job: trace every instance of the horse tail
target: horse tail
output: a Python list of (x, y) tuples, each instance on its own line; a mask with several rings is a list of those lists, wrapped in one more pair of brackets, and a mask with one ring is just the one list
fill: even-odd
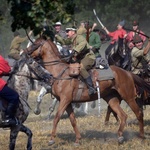
[(134, 81), (134, 83), (138, 86), (142, 88), (149, 93), (150, 93), (150, 85), (140, 77), (139, 76), (132, 73), (131, 74), (131, 75)]

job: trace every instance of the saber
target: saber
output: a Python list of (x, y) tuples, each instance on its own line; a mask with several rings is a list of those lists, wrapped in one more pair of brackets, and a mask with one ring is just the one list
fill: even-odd
[(104, 27), (104, 26), (98, 17), (96, 13), (95, 9), (93, 9), (94, 14), (96, 17), (98, 21), (102, 27), (103, 29)]

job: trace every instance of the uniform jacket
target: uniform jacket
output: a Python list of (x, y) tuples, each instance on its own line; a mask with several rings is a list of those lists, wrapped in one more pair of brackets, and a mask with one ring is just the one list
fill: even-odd
[[(127, 34), (126, 41), (129, 44), (130, 43), (130, 49), (132, 49), (134, 47), (133, 39), (135, 35), (135, 32), (131, 31)], [(144, 34), (144, 32), (142, 32), (141, 30), (139, 32), (142, 33), (142, 34), (138, 34), (140, 36), (144, 43), (146, 41), (146, 37), (142, 35), (142, 34)], [(136, 34), (137, 34), (137, 33)]]
[(126, 33), (127, 35), (127, 32), (123, 29), (118, 29), (120, 30), (117, 30), (113, 32), (109, 32), (109, 34), (108, 34), (112, 39), (111, 44), (113, 44), (117, 41), (118, 41), (119, 38), (123, 39)]
[(100, 49), (101, 43), (100, 38), (98, 34), (94, 32), (91, 32), (89, 36), (89, 45), (93, 47), (93, 48)]
[[(89, 50), (90, 48), (90, 46), (83, 35), (77, 34), (73, 37), (72, 41), (73, 45), (72, 49), (78, 52), (79, 53), (84, 50)], [(95, 55), (91, 50), (84, 56), (86, 56), (92, 59), (95, 59)]]
[[(135, 32), (131, 31), (132, 32), (129, 32), (126, 38), (127, 41), (129, 42), (133, 41), (134, 35), (135, 37)], [(142, 33), (142, 34), (137, 34), (141, 37), (141, 39), (144, 41), (142, 42), (146, 41), (146, 37), (141, 35), (145, 33), (140, 30), (139, 32)]]
[(132, 67), (131, 71), (135, 74), (139, 74), (141, 69), (143, 69), (143, 67), (144, 67), (142, 62), (145, 61), (147, 64), (150, 60), (150, 56), (149, 53), (145, 55), (143, 55), (144, 48), (140, 50), (136, 47), (134, 47), (131, 52), (132, 66)]
[(11, 43), (10, 50), (13, 49), (20, 50), (20, 47), (21, 43), (25, 41), (26, 39), (27, 41), (27, 37), (21, 38), (23, 37), (16, 36), (12, 41)]
[(6, 60), (0, 55), (0, 90), (4, 89), (2, 88), (8, 83), (6, 81), (2, 79), (2, 77), (4, 74), (8, 74), (11, 70), (11, 68)]

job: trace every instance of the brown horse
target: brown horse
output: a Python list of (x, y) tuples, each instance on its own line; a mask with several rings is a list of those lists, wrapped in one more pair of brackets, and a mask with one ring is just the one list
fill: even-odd
[[(54, 119), (52, 132), (49, 144), (53, 144), (54, 143), (54, 139), (56, 135), (56, 131), (57, 125), (59, 121), (65, 110), (66, 110), (70, 119), (71, 123), (76, 135), (76, 138), (75, 143), (78, 144), (81, 138), (80, 132), (79, 132), (74, 114), (71, 103), (77, 103), (93, 101), (98, 99), (98, 98), (97, 94), (90, 96), (88, 94), (88, 90), (87, 86), (83, 83), (82, 82), (83, 88), (81, 95), (79, 100), (76, 97), (77, 91), (78, 93), (80, 81), (76, 78), (71, 78), (69, 75), (69, 64), (66, 63), (62, 60), (55, 44), (49, 40), (47, 42), (43, 39), (40, 38), (35, 41), (33, 45), (23, 51), (29, 54), (34, 58), (41, 57), (43, 62), (44, 63), (42, 63), (49, 72), (53, 75), (55, 80), (53, 81), (52, 90), (52, 94), (60, 101), (58, 109)], [(111, 66), (114, 75), (114, 79), (110, 80), (99, 81), (101, 97), (107, 101), (111, 99), (115, 99), (113, 101), (109, 101), (111, 102), (110, 106), (112, 107), (114, 111), (120, 114), (120, 118), (123, 113), (125, 117), (124, 121), (126, 121), (127, 116), (126, 115), (121, 109), (117, 110), (118, 106), (120, 109), (119, 103), (116, 101), (119, 94), (122, 100), (123, 98), (126, 102), (131, 108), (135, 114), (139, 122), (140, 133), (140, 137), (144, 139), (144, 131), (143, 114), (142, 112), (136, 103), (135, 99), (136, 95), (135, 85), (134, 82), (138, 82), (132, 78), (134, 78), (131, 73), (124, 70), (115, 66)], [(118, 133), (119, 138), (123, 138), (123, 131), (125, 123), (126, 122), (122, 122), (119, 128)], [(139, 80), (141, 81), (140, 82), (144, 83), (144, 81)], [(150, 89), (148, 86), (148, 90), (150, 91)], [(116, 102), (117, 106), (115, 106)]]
[[(150, 105), (150, 93), (149, 93), (146, 91), (141, 92), (143, 91), (140, 92), (141, 95), (136, 98), (136, 101), (139, 107), (143, 110), (144, 110), (143, 107), (147, 108), (146, 107), (146, 105)], [(140, 74), (140, 78), (142, 78), (146, 83), (150, 85), (150, 66), (148, 63), (147, 66), (146, 64), (142, 70), (141, 68)], [(107, 111), (105, 119), (105, 123), (106, 125), (109, 121), (110, 115), (112, 112), (117, 122), (119, 121), (119, 120), (116, 113), (112, 110), (110, 106), (108, 106), (107, 109)], [(136, 86), (138, 92), (140, 90), (138, 86)], [(136, 124), (136, 122), (138, 121), (134, 120)], [(121, 104), (121, 99), (120, 102)]]

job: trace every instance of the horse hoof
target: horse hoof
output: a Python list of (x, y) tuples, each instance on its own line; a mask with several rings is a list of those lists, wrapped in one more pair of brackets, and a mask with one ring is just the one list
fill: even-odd
[(37, 116), (38, 115), (41, 113), (41, 110), (39, 109), (35, 109), (34, 112)]
[(54, 140), (50, 140), (48, 144), (50, 146), (54, 144), (56, 142)]
[(124, 140), (124, 137), (122, 136), (118, 138), (118, 142), (119, 144), (123, 144)]
[(80, 144), (75, 142), (74, 145), (76, 147), (80, 146)]

